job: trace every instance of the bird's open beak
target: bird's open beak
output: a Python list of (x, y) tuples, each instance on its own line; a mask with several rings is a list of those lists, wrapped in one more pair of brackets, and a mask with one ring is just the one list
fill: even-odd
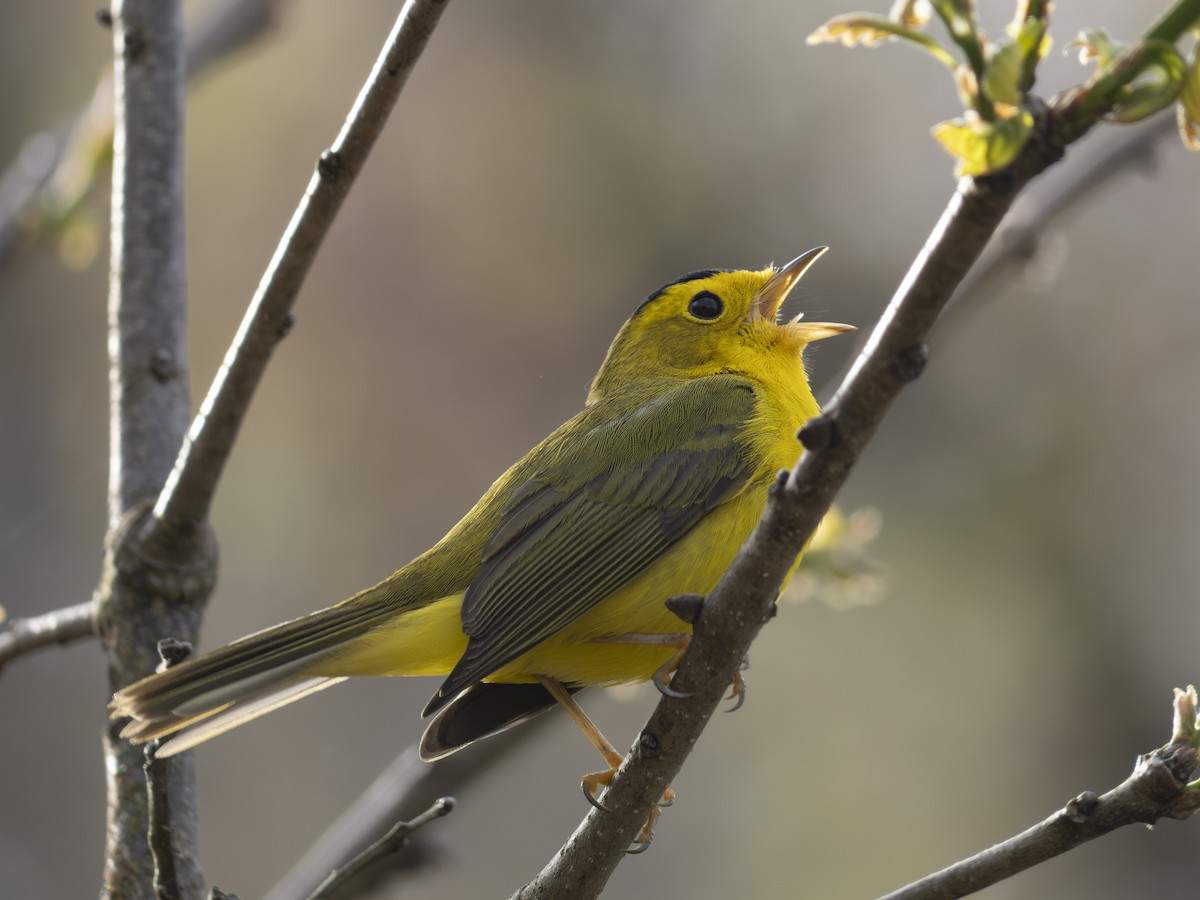
[[(811, 265), (829, 249), (825, 245), (807, 251), (781, 268), (753, 300), (750, 317), (773, 323), (777, 321), (778, 313), (784, 301), (796, 284)], [(784, 326), (797, 338), (805, 343), (856, 330), (854, 326), (835, 323), (813, 322), (801, 322), (802, 313)]]

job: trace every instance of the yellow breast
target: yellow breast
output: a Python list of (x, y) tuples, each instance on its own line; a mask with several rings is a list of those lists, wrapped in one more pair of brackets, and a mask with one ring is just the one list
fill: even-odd
[[(801, 449), (795, 435), (801, 425), (818, 412), (796, 360), (790, 360), (791, 371), (782, 371), (772, 390), (762, 392), (755, 417), (746, 430), (757, 465), (745, 491), (717, 508), (639, 576), (570, 625), (493, 673), (487, 681), (528, 682), (541, 673), (568, 684), (606, 685), (647, 680), (672, 654), (670, 647), (604, 642), (595, 639), (638, 633), (686, 634), (691, 628), (663, 605), (668, 598), (688, 593), (706, 594), (712, 590), (756, 525), (765, 504), (767, 492), (779, 469), (794, 465)], [(465, 651), (467, 642), (460, 623), (461, 594), (445, 597), (379, 628), (347, 647), (336, 659), (324, 665), (321, 675), (446, 675)]]

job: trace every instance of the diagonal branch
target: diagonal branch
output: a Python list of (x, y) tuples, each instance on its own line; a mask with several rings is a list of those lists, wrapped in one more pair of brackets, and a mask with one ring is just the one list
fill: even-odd
[(807, 451), (792, 472), (781, 472), (758, 527), (700, 610), (692, 641), (671, 684), (688, 696), (684, 699), (661, 699), (604, 796), (605, 810), (593, 809), (542, 872), (514, 896), (523, 900), (568, 896), (588, 899), (598, 895), (668, 785), (674, 779), (732, 680), (754, 637), (773, 613), (774, 602), (784, 578), (900, 390), (920, 374), (926, 355), (925, 342), (942, 309), (997, 227), (1022, 186), (1062, 157), (1053, 115), (1042, 109), (1037, 114), (1037, 139), (1031, 140), (1012, 168), (999, 175), (961, 181), (950, 202), (827, 410), (800, 433)]
[(168, 522), (205, 521), (220, 477), (252, 397), (275, 348), (291, 327), (291, 310), (306, 275), (342, 203), (353, 184), (445, 6), (447, 0), (407, 0), (368, 79), (335, 142), (321, 156), (305, 194), (297, 208), (258, 287), (237, 334), (187, 436), (173, 470), (155, 508), (155, 516)]
[(263, 900), (286, 900), (308, 896), (331, 870), (341, 867), (382, 834), (391, 823), (429, 807), (437, 798), (448, 795), (460, 796), (485, 780), (515, 751), (543, 737), (544, 729), (555, 721), (554, 716), (547, 715), (488, 739), (487, 746), (476, 746), (431, 763), (422, 761), (415, 745), (405, 749), (388, 766), (326, 829), (324, 833), (299, 857), (291, 869), (264, 895)]
[[(928, 356), (927, 340), (937, 319), (1026, 184), (1062, 158), (1066, 147), (1086, 134), (1117, 102), (1120, 72), (1059, 94), (1046, 105), (1029, 96), (1027, 106), (1034, 120), (1031, 136), (1011, 166), (986, 177), (964, 178), (825, 413), (805, 426), (799, 437), (807, 450), (791, 472), (781, 472), (757, 527), (715, 589), (695, 612), (693, 638), (671, 684), (686, 697), (661, 699), (603, 797), (604, 809), (593, 809), (537, 877), (513, 896), (522, 900), (563, 897), (588, 898), (597, 896), (691, 751), (735, 675), (755, 636), (774, 612), (774, 602), (785, 577), (901, 389), (920, 375)], [(1168, 16), (1154, 26), (1156, 36), (1174, 41), (1200, 16), (1200, 0), (1177, 0), (1175, 8), (1189, 10), (1188, 15)], [(1162, 33), (1167, 20), (1178, 33)]]
[(1199, 761), (1193, 735), (1179, 734), (1181, 720), (1190, 720), (1186, 726), (1193, 729), (1196, 717), (1196, 694), (1194, 688), (1175, 692), (1176, 733), (1168, 744), (1138, 758), (1132, 774), (1122, 783), (1099, 797), (1090, 791), (1082, 793), (1042, 822), (1007, 840), (892, 893), (880, 900), (949, 900), (984, 888), (1119, 828), (1134, 824), (1152, 825), (1162, 818), (1185, 819), (1200, 810), (1200, 791), (1189, 788), (1189, 780)]

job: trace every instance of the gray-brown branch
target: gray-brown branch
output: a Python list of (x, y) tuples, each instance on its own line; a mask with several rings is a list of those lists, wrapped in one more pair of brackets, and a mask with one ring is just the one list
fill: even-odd
[[(157, 641), (164, 634), (194, 641), (200, 603), (211, 588), (216, 549), (204, 528), (187, 528), (152, 546), (141, 539), (146, 510), (161, 490), (187, 426), (189, 411), (186, 347), (186, 299), (183, 200), (184, 83), (182, 10), (180, 0), (124, 0), (113, 5), (115, 111), (109, 307), (110, 433), (109, 524), (104, 567), (97, 593), (99, 627), (107, 650), (110, 688), (116, 689), (152, 671), (158, 662)], [(121, 741), (110, 726), (104, 735), (107, 828), (102, 898), (152, 897), (153, 862), (147, 843), (147, 802), (141, 750)], [(166, 790), (177, 819), (173, 826), (177, 882), (185, 896), (199, 896), (202, 878), (197, 859), (191, 760), (173, 767)]]
[(1112, 831), (1131, 824), (1153, 825), (1162, 818), (1185, 819), (1200, 809), (1200, 791), (1187, 787), (1199, 761), (1195, 743), (1196, 695), (1194, 689), (1175, 692), (1176, 733), (1166, 745), (1139, 758), (1132, 773), (1124, 782), (1100, 796), (1085, 791), (1040, 823), (1007, 840), (881, 898), (885, 900), (951, 900), (982, 889)]
[[(770, 617), (783, 579), (901, 389), (917, 377), (925, 366), (927, 336), (958, 284), (976, 260), (1024, 185), (1060, 159), (1068, 142), (1055, 111), (1035, 105), (1035, 134), (1014, 164), (999, 175), (961, 181), (952, 199), (824, 414), (801, 431), (806, 451), (793, 471), (781, 473), (756, 530), (704, 604), (694, 628), (693, 640), (672, 683), (687, 699), (661, 699), (603, 798), (605, 810), (593, 809), (541, 873), (514, 896), (520, 899), (597, 896), (668, 785), (675, 778), (732, 680), (754, 637)], [(1087, 128), (1074, 126), (1070, 138), (1081, 136)]]
[[(216, 572), (216, 546), (207, 521), (211, 499), (252, 395), (275, 346), (287, 330), (292, 305), (323, 238), (363, 164), (444, 5), (444, 0), (412, 0), (406, 5), (332, 149), (326, 152), (276, 253), (213, 386), (185, 440), (188, 409), (183, 335), (184, 321), (182, 214), (183, 63), (181, 15), (177, 4), (127, 0), (113, 8), (117, 87), (114, 180), (112, 311), (114, 449), (110, 495), (113, 522), (99, 595), (101, 632), (109, 650), (111, 687), (119, 688), (154, 670), (161, 636), (193, 641)], [(146, 788), (139, 750), (118, 739), (116, 725), (108, 730), (109, 822), (104, 897), (148, 897), (155, 869), (147, 844)], [(167, 767), (161, 809), (170, 811), (171, 823), (162, 824), (172, 837), (174, 880), (182, 897), (198, 896), (202, 880), (195, 847), (196, 818), (191, 760), (186, 754)]]
[(39, 615), (0, 624), (0, 672), (9, 661), (26, 653), (55, 644), (64, 644), (96, 635), (96, 604), (92, 599), (72, 606)]
[(188, 434), (166, 488), (156, 505), (155, 515), (168, 521), (205, 520), (218, 482), (251, 399), (273, 351), (290, 328), (293, 304), (322, 242), (365, 161), (448, 0), (410, 0), (405, 5), (343, 127), (332, 146), (321, 155), (306, 192), (292, 218), (259, 285), (236, 336)]

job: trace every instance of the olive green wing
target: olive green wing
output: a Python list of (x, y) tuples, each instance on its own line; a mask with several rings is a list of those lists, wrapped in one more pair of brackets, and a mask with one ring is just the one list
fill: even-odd
[[(741, 492), (755, 468), (742, 431), (754, 413), (755, 397), (751, 383), (732, 375), (688, 382), (627, 414), (581, 433), (554, 463), (554, 471), (541, 471), (516, 490), (482, 555), (482, 566), (465, 592), (462, 609), (463, 631), (470, 637), (466, 651), (424, 713), (433, 713), (463, 689), (479, 681), (575, 621), (648, 568), (715, 507)], [(603, 470), (584, 481), (579, 473)]]

